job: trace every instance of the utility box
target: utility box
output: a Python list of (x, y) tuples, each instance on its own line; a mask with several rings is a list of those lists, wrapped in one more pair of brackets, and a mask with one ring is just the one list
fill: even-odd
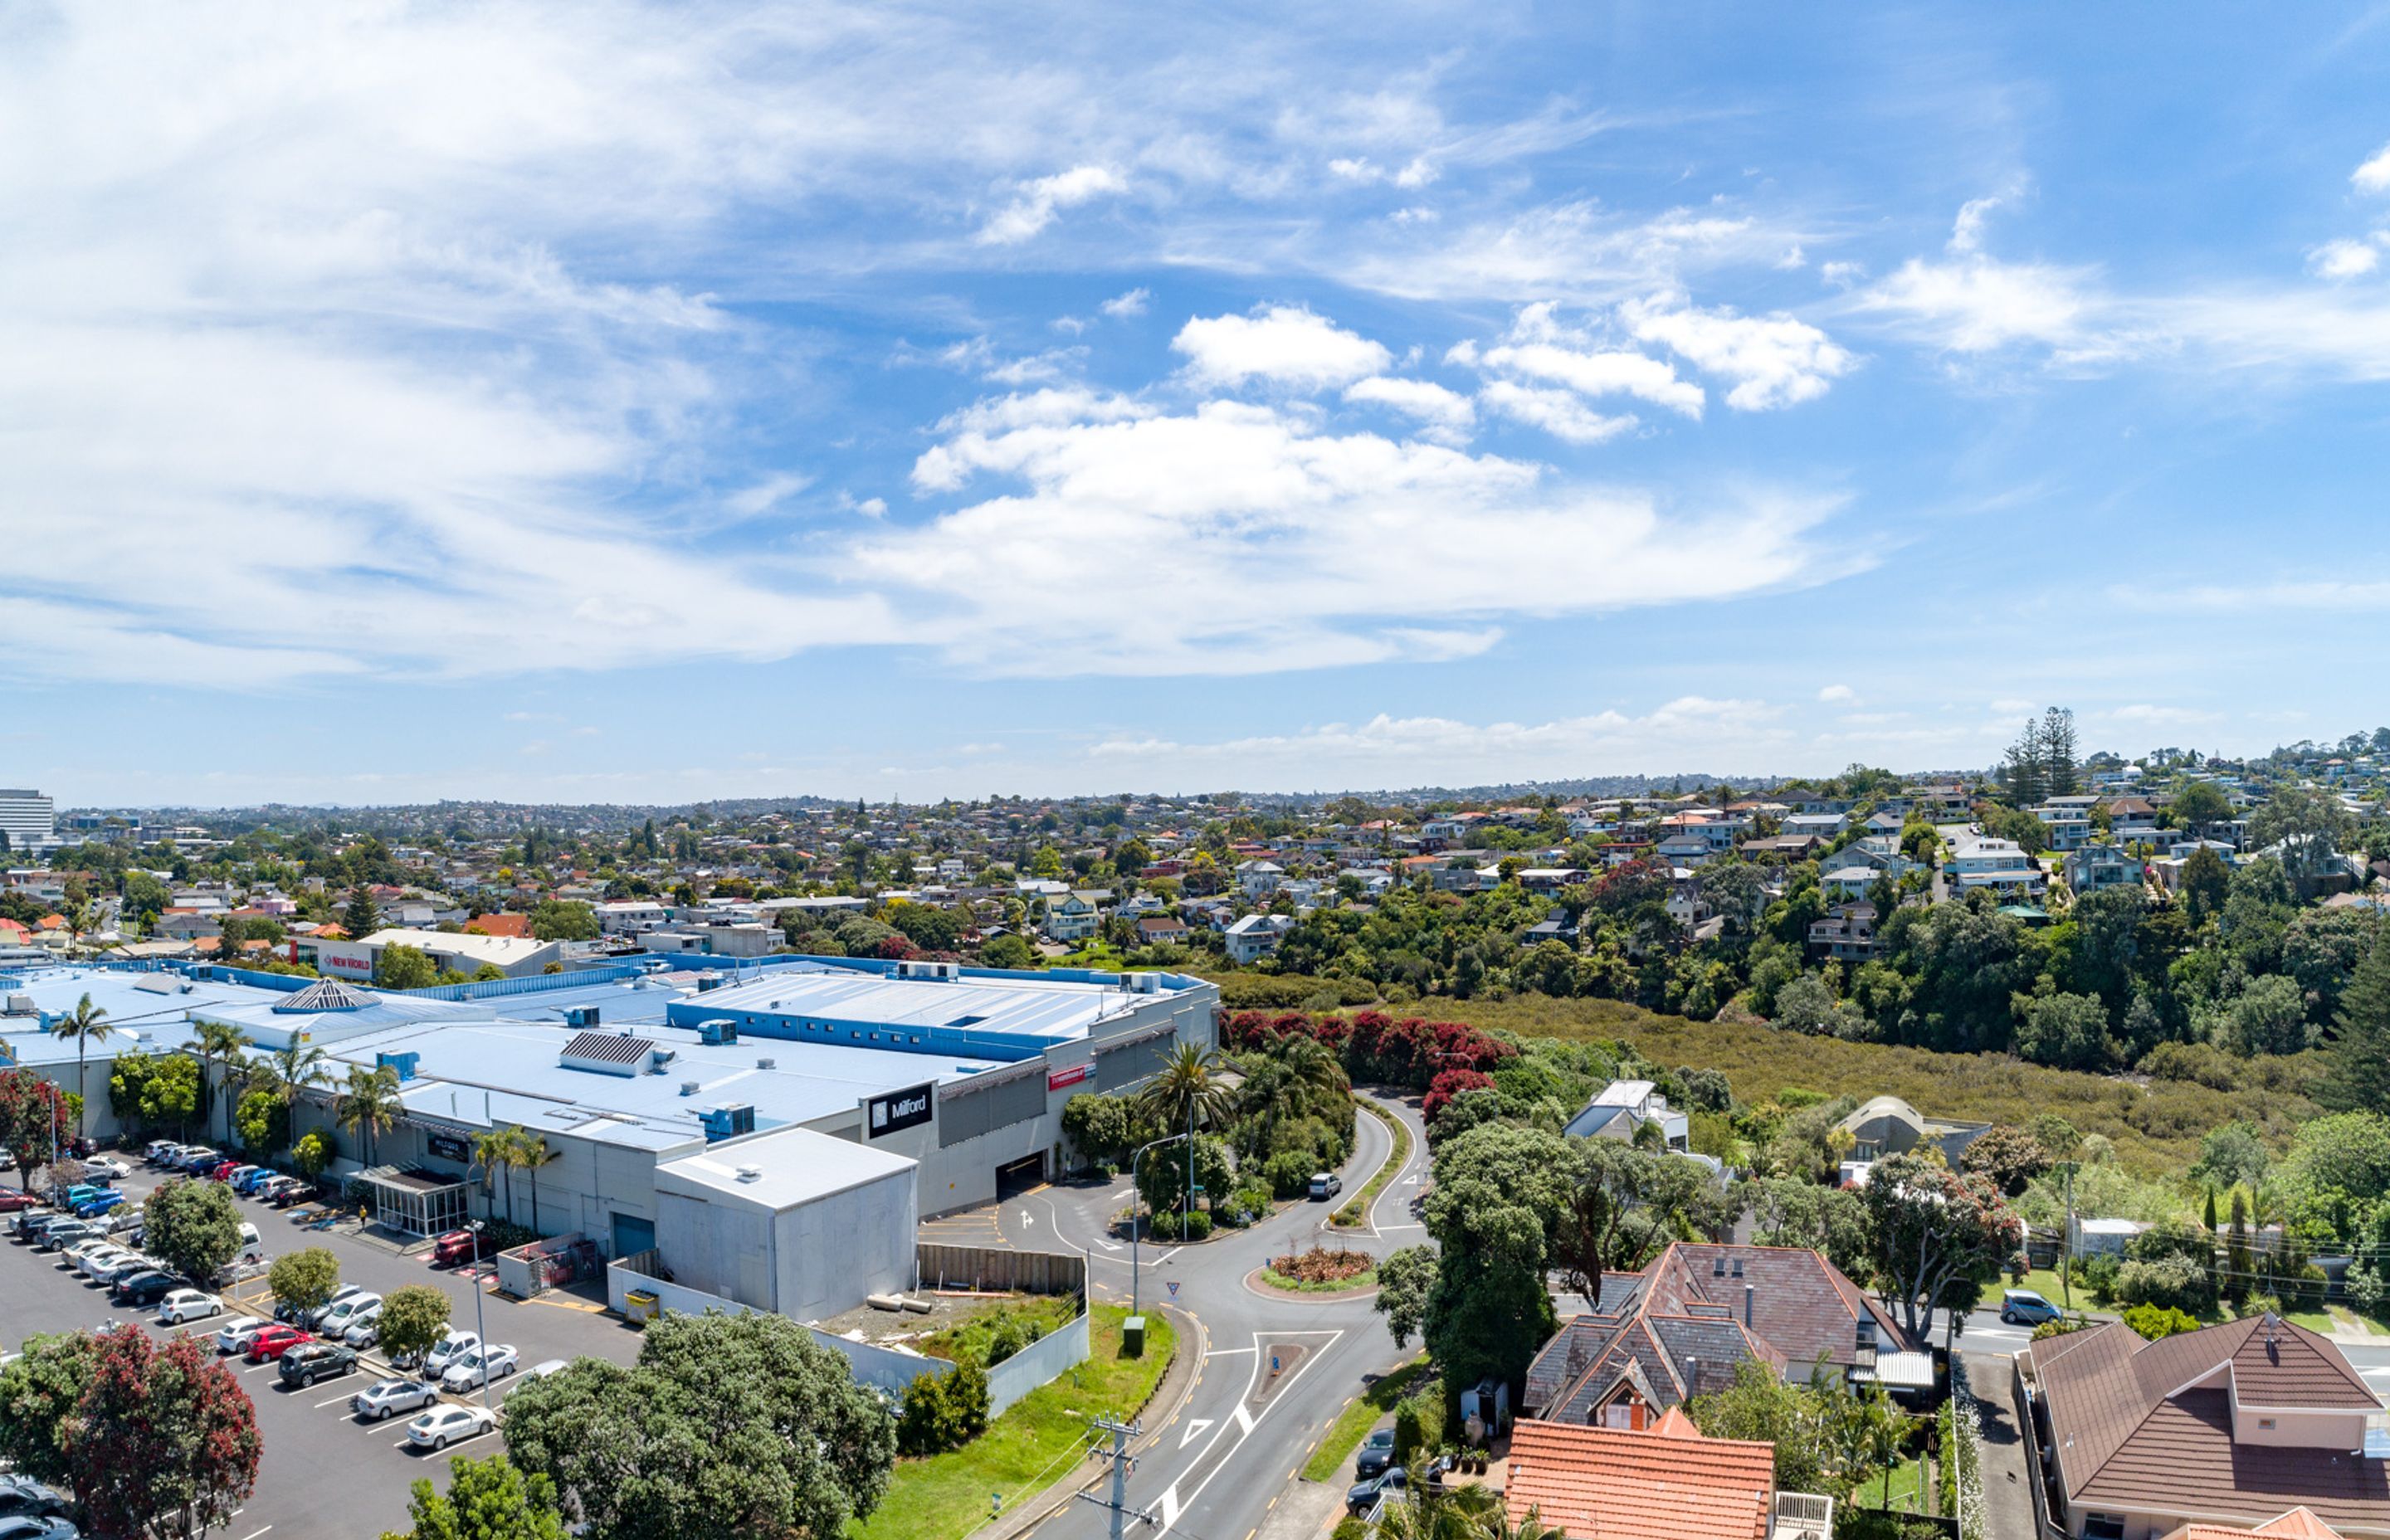
[(1123, 1327), (1123, 1351), (1127, 1357), (1141, 1357), (1144, 1350), (1146, 1331), (1146, 1318), (1142, 1315), (1133, 1315), (1124, 1319)]
[(625, 1293), (625, 1316), (630, 1322), (643, 1324), (659, 1318), (662, 1313), (659, 1297), (653, 1290), (633, 1290)]

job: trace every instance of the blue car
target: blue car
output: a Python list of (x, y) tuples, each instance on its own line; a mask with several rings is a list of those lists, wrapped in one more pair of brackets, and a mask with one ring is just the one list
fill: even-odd
[(126, 1200), (123, 1193), (110, 1190), (95, 1195), (74, 1205), (71, 1212), (80, 1218), (91, 1218), (105, 1213), (121, 1205)]
[(2009, 1324), (2031, 1327), (2060, 1319), (2062, 1312), (2034, 1290), (2004, 1290), (1999, 1318)]
[(242, 1175), (234, 1185), (237, 1190), (244, 1194), (253, 1194), (261, 1184), (278, 1174), (270, 1167), (259, 1166)]

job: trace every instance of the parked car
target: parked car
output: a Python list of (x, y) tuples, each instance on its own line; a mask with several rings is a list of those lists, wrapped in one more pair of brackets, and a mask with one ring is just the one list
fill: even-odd
[(72, 1206), (71, 1212), (79, 1217), (89, 1218), (97, 1216), (122, 1206), (127, 1201), (126, 1195), (120, 1191), (109, 1189), (95, 1194), (81, 1200)]
[(251, 1363), (262, 1363), (277, 1358), (289, 1348), (315, 1340), (312, 1332), (289, 1324), (279, 1324), (263, 1329), (254, 1336), (245, 1356)]
[(279, 1378), (285, 1382), (303, 1389), (311, 1387), (320, 1380), (351, 1373), (356, 1368), (357, 1354), (348, 1347), (323, 1341), (314, 1341), (292, 1347), (280, 1355)]
[(225, 1323), (215, 1334), (215, 1344), (219, 1354), (229, 1355), (246, 1353), (258, 1333), (273, 1325), (268, 1318), (244, 1315)]
[(244, 1190), (246, 1182), (263, 1168), (248, 1163), (232, 1166), (223, 1178), (226, 1185), (238, 1192)]
[(569, 1361), (564, 1359), (551, 1359), (541, 1362), (524, 1372), (522, 1381), (505, 1392), (507, 1398), (528, 1386), (561, 1371), (569, 1367)]
[[(312, 1315), (318, 1311), (298, 1312), (287, 1304), (277, 1303), (274, 1313), (276, 1321), (309, 1325), (313, 1322), (303, 1322), (300, 1319), (302, 1314)], [(323, 1308), (360, 1291), (360, 1286), (353, 1284), (342, 1284), (335, 1291)]]
[(307, 1200), (314, 1189), (311, 1184), (296, 1178), (284, 1178), (276, 1184), (270, 1199), (272, 1206), (277, 1209), (284, 1209)]
[(103, 1240), (94, 1245), (80, 1249), (73, 1254), (76, 1270), (92, 1282), (108, 1283), (122, 1267), (141, 1260), (136, 1254), (114, 1243)]
[(226, 1158), (211, 1167), (205, 1169), (203, 1174), (208, 1179), (221, 1182), (225, 1180), (241, 1163)]
[(2061, 1309), (2032, 1290), (2011, 1289), (2004, 1290), (1999, 1317), (2005, 1323), (2029, 1327), (2061, 1319)]
[(306, 1311), (301, 1320), (301, 1324), (312, 1330), (325, 1320), (331, 1311), (349, 1300), (357, 1297), (363, 1292), (359, 1285), (342, 1283), (324, 1304)]
[(498, 1248), (488, 1231), (458, 1229), (443, 1233), (436, 1238), (430, 1258), (430, 1264), (436, 1266), (451, 1266), (495, 1254)]
[(0, 1516), (58, 1516), (70, 1512), (74, 1503), (70, 1495), (26, 1476), (10, 1473), (0, 1475)]
[(219, 1163), (224, 1158), (216, 1151), (205, 1146), (193, 1146), (186, 1149), (174, 1163), (176, 1169), (191, 1174), (196, 1174)]
[(1349, 1514), (1358, 1516), (1367, 1514), (1384, 1497), (1399, 1495), (1406, 1489), (1407, 1474), (1404, 1466), (1390, 1466), (1378, 1476), (1357, 1482), (1348, 1489), (1346, 1507)]
[(424, 1354), (423, 1368), (426, 1376), (437, 1380), (449, 1367), (480, 1347), (481, 1340), (475, 1332), (451, 1329)]
[(0, 1519), (0, 1540), (80, 1540), (81, 1532), (72, 1522), (62, 1517), (25, 1515)]
[(140, 1272), (160, 1268), (157, 1261), (147, 1255), (129, 1250), (122, 1250), (103, 1266), (89, 1271), (95, 1281), (112, 1287), (116, 1282)]
[(181, 1147), (173, 1141), (162, 1140), (153, 1140), (145, 1148), (145, 1161), (153, 1166), (165, 1164)]
[(496, 1424), (495, 1413), (478, 1406), (443, 1405), (425, 1412), (414, 1419), (407, 1427), (408, 1437), (415, 1445), (437, 1451), (445, 1449), (451, 1443), (478, 1436), (491, 1431)]
[(45, 1251), (58, 1251), (104, 1234), (102, 1226), (95, 1221), (79, 1219), (69, 1216), (43, 1229), (35, 1241), (36, 1249)]
[(379, 1293), (352, 1293), (328, 1304), (310, 1324), (311, 1328), (325, 1337), (338, 1337), (352, 1326), (378, 1315), (384, 1298)]
[(110, 1190), (104, 1184), (78, 1183), (70, 1186), (62, 1190), (53, 1189), (51, 1196), (54, 1206), (71, 1211), (79, 1203)]
[(1356, 1475), (1365, 1481), (1383, 1474), (1392, 1462), (1394, 1441), (1394, 1430), (1389, 1428), (1373, 1431), (1365, 1441), (1356, 1458)]
[(489, 1344), (455, 1361), (441, 1376), (441, 1388), (452, 1393), (461, 1393), (514, 1373), (519, 1366), (517, 1350), (510, 1344)]
[(1309, 1180), (1309, 1198), (1316, 1200), (1325, 1200), (1335, 1196), (1343, 1190), (1341, 1177), (1332, 1172), (1315, 1173)]
[(131, 1275), (111, 1287), (110, 1298), (113, 1303), (141, 1308), (156, 1305), (180, 1286), (180, 1281), (163, 1270), (152, 1268)]
[(131, 1168), (128, 1163), (118, 1158), (110, 1156), (96, 1156), (84, 1162), (85, 1173), (101, 1176), (112, 1181), (121, 1179), (130, 1174)]
[(432, 1385), (419, 1380), (398, 1378), (381, 1380), (350, 1398), (354, 1416), (368, 1421), (381, 1421), (397, 1412), (420, 1410), (438, 1405), (438, 1392)]
[(274, 1171), (271, 1167), (258, 1166), (240, 1175), (235, 1184), (237, 1189), (245, 1195), (255, 1196), (265, 1184), (279, 1177), (280, 1174)]
[(60, 1251), (60, 1261), (69, 1268), (80, 1273), (84, 1263), (88, 1258), (123, 1250), (106, 1238), (105, 1234), (95, 1234), (69, 1241)]
[(31, 1210), (37, 1206), (38, 1200), (32, 1194), (19, 1189), (0, 1189), (0, 1213), (19, 1213)]
[(212, 1317), (223, 1313), (223, 1302), (218, 1296), (193, 1289), (180, 1289), (170, 1293), (159, 1303), (158, 1319), (161, 1325), (179, 1325), (190, 1321)]

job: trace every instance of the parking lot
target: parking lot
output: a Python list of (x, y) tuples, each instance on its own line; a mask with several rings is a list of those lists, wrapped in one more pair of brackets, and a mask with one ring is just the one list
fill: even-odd
[[(379, 1423), (361, 1423), (348, 1411), (349, 1397), (375, 1381), (379, 1360), (367, 1350), (372, 1366), (298, 1392), (281, 1385), (275, 1365), (226, 1360), (254, 1401), (263, 1448), (256, 1493), (225, 1534), (232, 1540), (256, 1540), (271, 1532), (291, 1536), (371, 1536), (405, 1526), (409, 1485), (427, 1475), (444, 1488), (443, 1468), (455, 1457), (494, 1454), (502, 1446), (499, 1434), (470, 1440), (437, 1456), (409, 1447), (403, 1416)], [(0, 1290), (7, 1349), (32, 1334), (94, 1328), (113, 1316), (163, 1336), (185, 1331), (210, 1337), (233, 1315), (272, 1314), (262, 1274), (226, 1292), (225, 1315), (177, 1328), (160, 1328), (149, 1313), (112, 1307), (103, 1288), (87, 1282), (53, 1253), (38, 1252), (13, 1238), (0, 1245)], [(402, 1284), (430, 1283), (451, 1295), (453, 1325), (473, 1330), (475, 1277), (469, 1271), (431, 1267), (423, 1257), (404, 1255), (393, 1241), (348, 1225), (320, 1233), (289, 1222), (287, 1211), (237, 1199), (245, 1217), (259, 1227), (270, 1257), (317, 1245), (340, 1256), (342, 1280), (382, 1294)], [(639, 1333), (572, 1294), (518, 1303), (485, 1291), (482, 1307), (488, 1340), (516, 1345), (523, 1369), (548, 1359), (595, 1355), (628, 1364), (639, 1349)], [(139, 1164), (122, 1186), (136, 1203), (162, 1177)], [(494, 1405), (520, 1378), (498, 1380), (489, 1392)]]

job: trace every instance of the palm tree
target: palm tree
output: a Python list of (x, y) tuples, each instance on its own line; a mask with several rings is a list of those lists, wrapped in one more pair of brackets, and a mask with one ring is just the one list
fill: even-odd
[(353, 1134), (362, 1134), (366, 1152), (365, 1163), (371, 1166), (380, 1133), (394, 1125), (405, 1110), (399, 1095), (400, 1079), (396, 1069), (386, 1064), (368, 1069), (361, 1064), (349, 1067), (346, 1090), (339, 1100), (336, 1114), (341, 1127)]
[(540, 1228), (536, 1170), (561, 1154), (548, 1147), (543, 1136), (518, 1127), (514, 1130), (516, 1164), (529, 1174), (533, 1213), (533, 1230), (537, 1234)]
[(222, 1065), (225, 1071), (219, 1077), (220, 1094), (225, 1105), (225, 1143), (230, 1145), (233, 1136), (233, 1105), (231, 1067), (240, 1060), (244, 1050), (252, 1046), (253, 1040), (238, 1026), (225, 1022), (208, 1021), (198, 1024), (195, 1046), (203, 1066)]
[(1301, 1114), (1332, 1119), (1349, 1107), (1350, 1082), (1338, 1054), (1317, 1037), (1306, 1034), (1289, 1034), (1270, 1046), (1270, 1058), (1283, 1067), (1291, 1085), (1296, 1089)]
[(1484, 1540), (1487, 1535), (1504, 1534), (1507, 1529), (1503, 1508), (1490, 1488), (1478, 1483), (1445, 1489), (1423, 1484), (1411, 1488), (1404, 1498), (1388, 1502), (1381, 1511), (1377, 1533), (1381, 1540)]
[(1233, 1094), (1217, 1077), (1222, 1063), (1217, 1052), (1181, 1043), (1165, 1059), (1162, 1068), (1137, 1095), (1138, 1109), (1149, 1120), (1167, 1131), (1218, 1126), (1227, 1122), (1234, 1112)]
[(506, 1206), (508, 1224), (513, 1225), (511, 1203), (511, 1173), (514, 1168), (513, 1149), (516, 1130), (509, 1127), (493, 1129), (476, 1137), (473, 1147), (473, 1161), (482, 1167), (481, 1184), (485, 1197), (485, 1213), (488, 1207), (487, 1201), (500, 1169), (506, 1172)]
[(1487, 1513), (1480, 1521), (1479, 1534), (1485, 1540), (1568, 1540), (1563, 1527), (1548, 1523), (1541, 1520), (1539, 1508), (1531, 1508), (1515, 1524), (1508, 1521), (1506, 1514), (1497, 1508)]
[(255, 1056), (251, 1061), (249, 1084), (252, 1088), (267, 1090), (285, 1108), (287, 1136), (295, 1146), (299, 1136), (296, 1120), (296, 1105), (304, 1090), (331, 1084), (328, 1051), (320, 1046), (305, 1045), (295, 1038), (288, 1046), (270, 1054)]
[[(59, 1017), (50, 1027), (51, 1035), (61, 1040), (71, 1039), (76, 1042), (78, 1052), (78, 1097), (84, 1097), (88, 1044), (95, 1040), (104, 1043), (114, 1030), (106, 1024), (107, 1011), (95, 1006), (87, 992), (72, 1009)], [(83, 1108), (78, 1105), (76, 1130), (79, 1142), (84, 1133)]]

